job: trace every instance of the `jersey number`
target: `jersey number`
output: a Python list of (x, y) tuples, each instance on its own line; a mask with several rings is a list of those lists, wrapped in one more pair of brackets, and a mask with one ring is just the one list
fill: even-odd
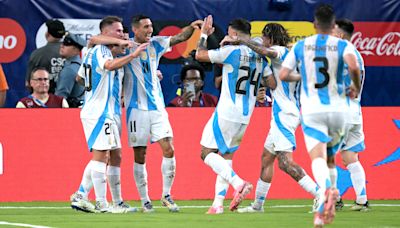
[[(251, 78), (250, 84), (254, 85), (255, 86), (254, 91), (254, 96), (256, 96), (259, 82), (260, 78), (260, 74), (256, 75), (256, 70), (256, 69), (251, 70), (250, 67), (246, 66), (242, 66), (238, 69), (245, 72), (244, 76), (240, 77), (236, 84), (236, 89), (235, 93), (245, 95), (246, 93), (246, 83), (249, 78)], [(244, 85), (245, 83), (244, 89), (241, 89), (241, 85), (244, 81)], [(254, 80), (255, 78), (255, 82)]]
[(85, 80), (85, 88), (87, 92), (88, 90), (88, 92), (92, 90), (92, 69), (90, 64), (83, 63)]
[(111, 128), (110, 130), (111, 124), (112, 123), (105, 123), (105, 127), (106, 125), (105, 130), (105, 135), (110, 135), (111, 133)]
[(144, 72), (144, 73), (148, 73), (150, 70), (149, 63), (148, 62), (144, 62), (143, 60), (142, 64), (142, 68)]
[(329, 76), (328, 70), (329, 66), (328, 61), (326, 57), (316, 57), (312, 60), (315, 62), (322, 62), (323, 64), (324, 65), (317, 70), (324, 76), (324, 81), (321, 83), (316, 83), (315, 86), (316, 89), (320, 89), (325, 87), (328, 85), (330, 78), (330, 74)]

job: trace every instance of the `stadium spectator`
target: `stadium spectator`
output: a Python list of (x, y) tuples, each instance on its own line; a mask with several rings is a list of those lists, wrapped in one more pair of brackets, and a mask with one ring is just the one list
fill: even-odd
[(64, 97), (67, 101), (70, 107), (77, 107), (81, 106), (85, 89), (84, 86), (80, 85), (75, 79), (81, 63), (80, 53), (83, 47), (86, 46), (86, 41), (78, 35), (69, 33), (64, 39), (60, 47), (60, 53), (61, 57), (65, 58), (66, 60), (58, 78), (55, 94), (56, 95)]
[(46, 45), (32, 52), (29, 59), (27, 72), (25, 80), (26, 82), (26, 86), (29, 87), (29, 82), (31, 73), (33, 69), (38, 68), (45, 68), (49, 73), (50, 85), (49, 89), (49, 93), (54, 93), (56, 88), (56, 83), (58, 79), (59, 72), (61, 71), (64, 61), (59, 52), (61, 43), (60, 41), (65, 33), (65, 28), (62, 22), (56, 19), (50, 19), (45, 23), (48, 29), (45, 35), (47, 41)]
[(174, 107), (215, 107), (219, 99), (214, 95), (203, 92), (204, 79), (205, 75), (204, 69), (200, 65), (194, 64), (185, 65), (182, 69), (180, 75), (181, 81), (183, 85), (183, 89), (181, 90), (182, 94), (176, 97), (170, 102), (169, 106)]
[[(349, 88), (349, 92), (354, 98), (359, 92), (361, 87), (360, 78), (360, 72), (355, 54), (355, 47), (344, 40), (331, 36), (335, 23), (335, 15), (332, 6), (326, 4), (322, 4), (316, 7), (314, 15), (314, 24), (317, 34), (306, 38), (296, 43), (283, 61), (279, 75), (281, 80), (288, 81), (301, 81), (301, 119), (305, 142), (311, 161), (312, 173), (319, 187), (317, 204), (314, 216), (314, 227), (321, 227), (332, 222), (335, 216), (335, 204), (339, 194), (337, 189), (333, 189), (326, 156), (335, 154), (343, 141), (345, 129), (346, 117), (349, 113), (344, 80), (343, 71), (346, 62), (349, 74), (353, 82)], [(290, 73), (299, 65), (302, 76)]]
[(2, 67), (0, 63), (0, 108), (4, 106), (6, 99), (6, 95), (8, 88), (8, 86), (6, 78)]
[(44, 68), (37, 68), (32, 71), (31, 76), (29, 81), (31, 90), (32, 90), (32, 94), (28, 96), (23, 98), (17, 103), (16, 107), (19, 108), (69, 108), (67, 101), (63, 97), (52, 94), (49, 93), (49, 75), (48, 71)]

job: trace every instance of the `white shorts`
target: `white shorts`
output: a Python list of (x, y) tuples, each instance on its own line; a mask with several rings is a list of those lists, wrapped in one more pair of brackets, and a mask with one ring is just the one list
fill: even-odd
[(363, 125), (361, 124), (346, 124), (346, 128), (343, 145), (342, 144), (341, 150), (345, 151), (357, 152), (361, 152), (365, 150), (365, 145), (364, 140), (365, 138), (363, 130)]
[(88, 145), (89, 151), (92, 151), (92, 149), (99, 150), (111, 150), (121, 148), (120, 131), (121, 124), (119, 116), (114, 119), (103, 118), (97, 119), (93, 119), (81, 118), (81, 120), (83, 127), (86, 140)]
[(218, 118), (218, 114), (214, 113), (209, 120), (206, 125), (203, 131), (201, 140), (200, 144), (207, 148), (214, 149), (218, 149), (221, 154), (232, 153), (237, 150), (243, 137), (245, 131), (248, 125), (242, 123), (232, 122), (224, 119)]
[(268, 135), (264, 144), (264, 148), (268, 150), (272, 154), (276, 155), (276, 152), (293, 152), (296, 147), (295, 132), (300, 123), (300, 117), (296, 115), (280, 112), (278, 115), (274, 115), (271, 119), (271, 126)]
[(173, 137), (172, 129), (168, 119), (168, 114), (165, 109), (161, 110), (142, 110), (132, 108), (134, 109), (128, 109), (128, 119), (127, 123), (128, 137), (128, 144), (130, 147), (147, 146), (148, 141), (150, 137), (152, 143), (164, 138)]
[(329, 156), (336, 154), (342, 144), (345, 132), (345, 116), (348, 112), (326, 112), (322, 113), (315, 113), (304, 115), (302, 115), (302, 125), (306, 147), (309, 153), (318, 143), (327, 143), (327, 152)]

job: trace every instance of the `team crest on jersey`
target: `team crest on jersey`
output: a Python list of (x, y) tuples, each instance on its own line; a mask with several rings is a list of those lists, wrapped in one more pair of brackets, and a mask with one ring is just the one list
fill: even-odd
[(156, 54), (154, 50), (150, 50), (150, 55), (149, 53), (150, 57), (151, 58), (155, 58), (156, 56)]
[(143, 60), (147, 60), (148, 57), (146, 52), (142, 51), (140, 54), (140, 58)]

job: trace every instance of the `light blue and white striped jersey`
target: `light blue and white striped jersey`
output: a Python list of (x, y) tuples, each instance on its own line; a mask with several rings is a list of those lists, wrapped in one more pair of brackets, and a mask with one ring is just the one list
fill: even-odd
[(354, 54), (354, 47), (343, 40), (333, 36), (321, 34), (317, 34), (300, 41), (295, 44), (281, 65), (292, 70), (299, 66), (301, 77), (301, 108), (302, 114), (329, 112), (348, 111), (348, 106), (346, 100), (346, 93), (343, 73), (344, 69), (344, 56), (348, 54)]
[[(222, 86), (219, 100), (216, 109), (217, 113), (220, 118), (234, 122), (248, 124), (250, 118), (255, 106), (257, 89), (259, 87), (261, 78), (263, 75), (272, 73), (265, 58), (259, 55), (246, 46), (242, 45), (236, 46), (232, 46), (228, 45), (216, 50), (210, 50), (207, 52), (212, 63), (218, 63), (223, 64), (222, 77)], [(264, 72), (265, 67), (269, 68), (269, 72)]]
[[(127, 66), (125, 71), (126, 75), (124, 81), (124, 91), (125, 105), (129, 109), (134, 108), (144, 110), (161, 110), (165, 108), (164, 98), (161, 87), (160, 81), (156, 74), (161, 56), (170, 49), (170, 37), (160, 36), (156, 36), (151, 38), (149, 46), (147, 47), (145, 51), (141, 52), (140, 57), (133, 59)], [(128, 51), (133, 52), (137, 46)]]
[[(348, 121), (348, 123), (355, 124), (360, 124), (362, 123), (362, 119), (361, 104), (360, 105), (363, 87), (365, 78), (365, 70), (364, 61), (361, 55), (358, 50), (354, 47), (355, 54), (357, 58), (357, 60), (361, 74), (361, 87), (360, 92), (357, 97), (358, 98), (352, 99), (347, 98), (348, 100), (349, 105), (350, 109), (350, 113)], [(346, 63), (345, 65), (345, 69), (344, 74), (346, 87), (350, 86), (352, 82), (351, 78), (348, 72), (348, 67)], [(348, 45), (354, 45), (348, 41), (347, 40)]]
[(97, 45), (90, 49), (89, 49), (77, 74), (85, 80), (85, 86), (87, 89), (83, 106), (80, 114), (81, 118), (94, 119), (113, 119), (115, 115), (121, 115), (121, 105), (120, 101), (122, 84), (122, 80), (124, 73), (123, 68), (112, 71), (105, 70), (104, 66), (107, 60), (112, 60), (113, 58), (111, 51), (107, 46), (101, 45)]
[[(299, 104), (300, 100), (299, 82), (288, 82), (280, 80), (279, 75), (282, 63), (285, 58), (289, 52), (287, 48), (283, 46), (272, 46), (271, 49), (277, 51), (277, 58), (270, 58), (273, 74), (277, 83), (277, 85), (275, 89), (271, 91), (273, 102), (273, 111), (278, 110), (282, 111), (283, 113), (297, 115), (295, 116), (300, 116), (300, 109)], [(280, 108), (274, 109), (274, 107), (278, 107)]]

